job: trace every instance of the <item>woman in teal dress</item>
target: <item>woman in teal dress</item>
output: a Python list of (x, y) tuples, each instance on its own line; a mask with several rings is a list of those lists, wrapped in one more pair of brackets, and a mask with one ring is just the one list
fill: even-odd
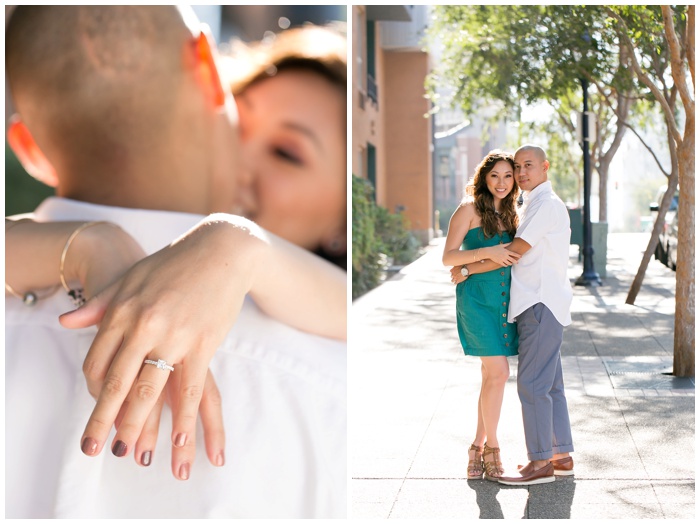
[[(451, 218), (443, 256), (443, 264), (453, 267), (453, 275), (458, 272), (467, 278), (456, 286), (456, 302), (458, 333), (465, 354), (481, 358), (482, 383), (477, 406), (477, 431), (469, 452), (468, 479), (474, 479), (483, 477), (495, 481), (503, 474), (497, 432), (506, 381), (510, 375), (507, 357), (517, 355), (518, 336), (515, 324), (506, 322), (510, 293), (510, 274), (512, 264), (516, 263), (521, 256), (507, 249), (515, 234), (518, 221), (516, 206), (518, 190), (514, 177), (513, 156), (496, 150), (490, 152), (477, 167), (473, 178), (466, 190), (467, 195)], [(500, 265), (500, 269), (479, 273), (479, 264), (489, 258)]]

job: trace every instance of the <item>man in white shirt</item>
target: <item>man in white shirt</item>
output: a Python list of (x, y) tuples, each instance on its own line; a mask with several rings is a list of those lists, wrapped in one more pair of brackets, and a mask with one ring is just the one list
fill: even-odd
[(528, 485), (552, 482), (556, 475), (573, 475), (573, 460), (569, 455), (573, 448), (567, 404), (564, 389), (560, 351), (563, 335), (563, 328), (571, 323), (570, 309), (573, 293), (567, 275), (570, 229), (568, 213), (564, 204), (554, 192), (547, 178), (549, 163), (542, 147), (526, 145), (519, 148), (514, 155), (516, 181), (525, 193), (516, 238), (509, 248), (523, 255), (519, 262), (513, 266), (508, 321), (517, 323), (519, 338), (518, 373), (518, 391), (522, 406), (524, 428), (529, 462), (517, 475), (499, 478), (499, 482), (508, 485)]
[[(105, 452), (91, 458), (80, 450), (80, 439), (94, 402), (87, 390), (81, 368), (96, 329), (63, 330), (56, 317), (73, 307), (67, 296), (58, 293), (29, 308), (13, 296), (6, 299), (6, 518), (60, 518), (345, 517), (346, 496), (345, 343), (306, 334), (269, 319), (250, 300), (245, 303), (236, 324), (209, 364), (222, 394), (228, 458), (225, 467), (214, 467), (203, 459), (194, 463), (187, 482), (178, 481), (170, 475), (170, 411), (165, 409), (151, 467), (143, 468)], [(34, 176), (57, 187), (57, 196), (40, 205), (34, 217), (37, 221), (108, 220), (124, 228), (149, 255), (170, 243), (211, 212), (232, 210), (247, 184), (244, 173), (237, 170), (237, 133), (234, 101), (219, 80), (213, 50), (190, 16), (172, 7), (96, 7), (20, 6), (9, 23), (6, 37), (8, 78), (21, 118), (11, 130), (22, 145), (18, 155)], [(197, 436), (197, 457), (205, 457), (203, 438)]]

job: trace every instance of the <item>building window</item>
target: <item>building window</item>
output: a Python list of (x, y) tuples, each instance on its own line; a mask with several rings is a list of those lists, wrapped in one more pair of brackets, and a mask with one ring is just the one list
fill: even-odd
[(367, 57), (367, 93), (369, 98), (376, 104), (378, 103), (378, 97), (376, 79), (376, 22), (368, 20), (366, 25)]
[(366, 152), (367, 156), (367, 178), (374, 188), (375, 190), (373, 195), (376, 202), (376, 173), (377, 169), (376, 162), (376, 148), (372, 144), (368, 143)]

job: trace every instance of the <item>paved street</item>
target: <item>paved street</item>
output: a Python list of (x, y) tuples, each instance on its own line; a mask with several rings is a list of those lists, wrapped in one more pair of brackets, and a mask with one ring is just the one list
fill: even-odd
[[(444, 239), (436, 240), (424, 256), (354, 303), (350, 329), (350, 464), (352, 477), (350, 514), (351, 518), (632, 518), (647, 519), (694, 518), (695, 512), (695, 390), (694, 379), (677, 379), (667, 374), (672, 368), (675, 273), (653, 259), (635, 306), (623, 303), (648, 239), (648, 234), (615, 234), (609, 235), (607, 277), (602, 288), (574, 287), (573, 324), (565, 330), (562, 357), (574, 439), (575, 477), (561, 478), (554, 483), (530, 487), (507, 487), (484, 480), (466, 481), (467, 451), (476, 427), (475, 412), (480, 381), (479, 358), (464, 356), (456, 332), (454, 288), (440, 262)], [(507, 470), (526, 461), (521, 414), (515, 385), (516, 357), (509, 359), (512, 374), (507, 385), (499, 432), (503, 463)], [(572, 282), (583, 272), (576, 247), (572, 246), (569, 273)]]

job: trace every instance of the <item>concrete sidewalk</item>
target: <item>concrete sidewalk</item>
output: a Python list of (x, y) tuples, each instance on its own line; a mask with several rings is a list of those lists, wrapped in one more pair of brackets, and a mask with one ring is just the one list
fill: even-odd
[[(695, 519), (695, 389), (694, 380), (671, 378), (673, 343), (675, 273), (652, 260), (635, 306), (625, 305), (625, 299), (648, 239), (648, 234), (615, 234), (609, 235), (607, 277), (602, 288), (574, 287), (573, 324), (565, 329), (562, 359), (574, 439), (575, 477), (560, 478), (554, 483), (529, 487), (509, 487), (484, 480), (466, 481), (467, 451), (476, 430), (476, 402), (480, 385), (480, 359), (464, 356), (456, 332), (454, 288), (441, 261), (444, 238), (435, 242), (424, 256), (353, 304), (350, 329), (350, 416), (351, 518), (572, 518)], [(499, 430), (499, 439), (506, 471), (526, 462), (521, 412), (515, 384), (517, 357), (512, 357)], [(582, 272), (576, 247), (572, 247), (569, 272), (572, 283)]]

